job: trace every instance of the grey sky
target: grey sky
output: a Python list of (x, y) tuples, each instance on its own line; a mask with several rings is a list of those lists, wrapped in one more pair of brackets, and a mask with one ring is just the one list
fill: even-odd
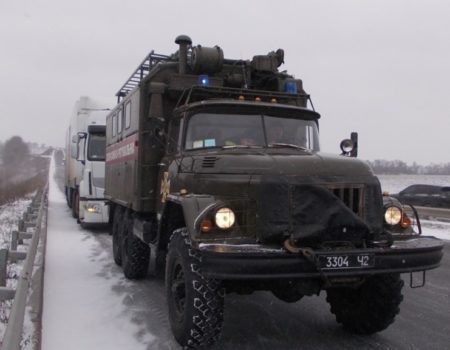
[(148, 52), (153, 49), (158, 53), (169, 54), (177, 50), (174, 40), (178, 34), (188, 34), (195, 44), (206, 46), (220, 45), (226, 57), (247, 59), (280, 48), (285, 50), (285, 65), (281, 67), (303, 80), (306, 91), (311, 94), (315, 106), (321, 115), (322, 150), (338, 154), (340, 140), (349, 136), (350, 131), (358, 131), (360, 138), (360, 157), (364, 159), (401, 159), (409, 163), (415, 160), (422, 164), (449, 162), (450, 138), (450, 100), (448, 96), (450, 83), (450, 0), (416, 0), (264, 1), (223, 1), (79, 0), (75, 1), (53, 0), (0, 0), (0, 141), (17, 134), (27, 140), (62, 146), (66, 127), (75, 101), (82, 95), (111, 98), (111, 104), (115, 102), (114, 94)]

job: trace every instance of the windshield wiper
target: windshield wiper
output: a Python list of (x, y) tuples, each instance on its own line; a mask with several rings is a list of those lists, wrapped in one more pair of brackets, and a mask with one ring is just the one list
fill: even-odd
[(262, 146), (252, 145), (226, 145), (222, 146), (222, 149), (232, 149), (241, 148), (245, 149), (254, 148), (258, 148), (258, 149), (262, 148)]
[(285, 147), (288, 148), (292, 148), (304, 150), (309, 150), (305, 147), (293, 144), (287, 143), (271, 143), (267, 146), (273, 148), (281, 148)]

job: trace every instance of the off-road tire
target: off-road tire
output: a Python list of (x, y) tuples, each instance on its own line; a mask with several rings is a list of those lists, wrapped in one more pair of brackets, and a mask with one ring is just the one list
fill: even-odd
[(72, 208), (71, 200), (70, 195), (70, 190), (66, 185), (65, 188), (65, 196), (67, 204), (69, 208)]
[(113, 221), (111, 226), (112, 242), (112, 246), (114, 262), (119, 266), (123, 265), (122, 264), (122, 241), (121, 230), (120, 226), (123, 220), (123, 210), (120, 206), (116, 206), (114, 212)]
[(210, 346), (216, 342), (219, 338), (223, 322), (224, 290), (220, 281), (205, 277), (201, 270), (201, 254), (193, 248), (186, 227), (174, 231), (168, 246), (168, 250), (166, 266), (166, 277), (165, 281), (170, 323), (175, 339), (185, 348), (201, 348)]
[(388, 275), (379, 275), (371, 277), (365, 281), (362, 285), (357, 288), (332, 288), (327, 290), (327, 300), (331, 307), (331, 311), (336, 317), (337, 322), (342, 324), (344, 328), (354, 333), (361, 334), (372, 334), (383, 330), (393, 323), (395, 317), (400, 311), (399, 306), (403, 299), (401, 292), (404, 283), (399, 274), (390, 274)]
[(71, 210), (72, 208), (72, 214), (73, 218), (78, 219), (79, 217), (79, 195), (78, 190), (74, 190), (72, 193), (72, 202), (71, 200), (72, 205)]
[(123, 271), (126, 278), (133, 280), (142, 279), (147, 276), (150, 256), (150, 250), (149, 246), (133, 235), (132, 229), (133, 221), (130, 213), (127, 210), (123, 215), (122, 223), (120, 226), (120, 234), (122, 237), (122, 254), (121, 259)]

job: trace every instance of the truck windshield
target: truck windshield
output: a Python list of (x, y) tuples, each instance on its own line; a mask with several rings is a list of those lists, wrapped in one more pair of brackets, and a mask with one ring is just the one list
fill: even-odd
[(295, 118), (277, 117), (262, 115), (258, 115), (199, 113), (191, 117), (188, 124), (185, 141), (185, 150), (213, 147), (231, 147), (235, 146), (256, 147), (287, 147), (303, 149), (315, 151), (319, 151), (319, 142), (317, 125), (314, 120), (307, 120)]
[(104, 161), (105, 159), (106, 142), (106, 138), (105, 134), (103, 134), (91, 133), (89, 139), (87, 157), (89, 161)]

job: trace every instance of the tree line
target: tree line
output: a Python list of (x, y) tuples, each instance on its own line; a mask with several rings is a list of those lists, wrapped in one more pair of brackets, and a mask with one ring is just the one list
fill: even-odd
[[(0, 206), (6, 203), (25, 196), (44, 186), (48, 178), (49, 156), (44, 157), (38, 154), (32, 154), (31, 149), (35, 150), (36, 145), (24, 142), (20, 136), (14, 136), (3, 143), (0, 142)], [(53, 150), (49, 148), (50, 153)]]
[(414, 174), (437, 175), (450, 175), (450, 163), (445, 163), (424, 165), (420, 165), (415, 162), (409, 165), (403, 161), (399, 160), (376, 160), (372, 161), (366, 161), (372, 168), (376, 174)]
[[(414, 162), (410, 165), (400, 160), (375, 160), (373, 161), (367, 161), (376, 174), (413, 174), (446, 175), (450, 175), (450, 162), (446, 163), (425, 165), (420, 165)], [(20, 136), (14, 136), (3, 143), (0, 142), (0, 152), (1, 162), (5, 165), (17, 165), (22, 163), (28, 159), (30, 155), (30, 148), (36, 148), (40, 146), (35, 143), (25, 143)]]
[(24, 142), (20, 136), (13, 136), (4, 143), (0, 143), (0, 153), (2, 161), (4, 165), (17, 165), (25, 161), (29, 158), (30, 152), (29, 146)]

